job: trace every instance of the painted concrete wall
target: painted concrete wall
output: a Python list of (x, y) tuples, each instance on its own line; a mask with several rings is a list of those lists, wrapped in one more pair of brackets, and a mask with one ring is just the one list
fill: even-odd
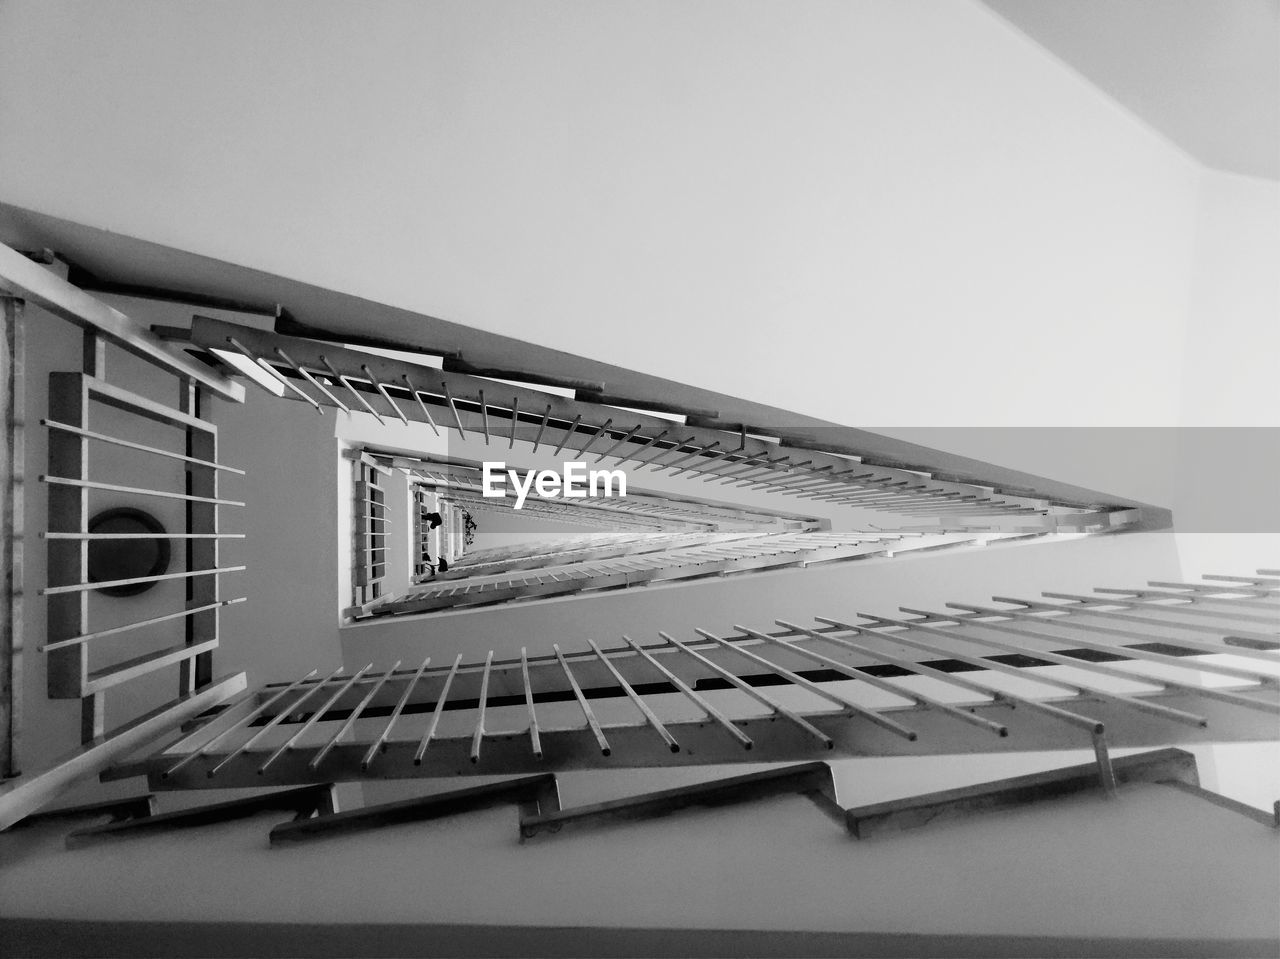
[(339, 2), (184, 6), (18, 3), (4, 5), (0, 64), (0, 171), (9, 201), (803, 413), (854, 424), (1094, 424), (1175, 422), (1184, 325), (1198, 170), (1188, 158), (988, 10), (975, 2), (703, 2), (412, 4), (366, 9)]

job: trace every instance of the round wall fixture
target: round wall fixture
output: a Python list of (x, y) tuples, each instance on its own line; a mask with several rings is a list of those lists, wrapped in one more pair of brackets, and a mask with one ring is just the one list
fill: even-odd
[[(131, 538), (90, 540), (88, 546), (89, 582), (103, 582), (161, 575), (168, 570), (171, 556), (171, 545), (168, 539), (140, 536), (136, 534), (164, 534), (166, 528), (151, 514), (135, 508), (114, 508), (99, 513), (90, 520), (87, 532), (102, 534), (129, 534)], [(154, 587), (154, 581), (100, 588), (96, 591), (111, 596), (132, 596)]]

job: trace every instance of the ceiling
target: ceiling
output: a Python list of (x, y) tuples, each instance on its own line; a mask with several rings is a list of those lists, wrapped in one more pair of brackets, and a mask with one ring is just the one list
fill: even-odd
[(1187, 152), (1210, 168), (1280, 180), (1280, 0), (982, 0), (986, 5)]

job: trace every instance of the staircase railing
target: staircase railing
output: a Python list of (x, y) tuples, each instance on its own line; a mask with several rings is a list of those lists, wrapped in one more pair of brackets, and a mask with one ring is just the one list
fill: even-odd
[[(812, 626), (781, 620), (769, 632), (740, 625), (719, 634), (700, 628), (684, 640), (662, 631), (658, 645), (643, 645), (624, 635), (622, 644), (532, 657), (427, 660), (414, 668), (317, 679), (314, 672), (287, 684), (270, 684), (202, 729), (113, 774), (147, 774), (153, 788), (204, 788), (468, 774), (508, 774), (573, 769), (811, 760), (832, 755), (899, 755), (1093, 748), (1105, 771), (1109, 747), (1274, 739), (1280, 707), (1280, 572), (1263, 571), (1246, 583), (1196, 584), (1151, 598), (1141, 590), (1058, 603), (1006, 600), (1008, 607), (893, 617), (863, 614), (845, 619), (814, 615)], [(1226, 687), (1202, 685), (1201, 674), (1231, 681)]]
[[(247, 688), (244, 673), (214, 678), (211, 653), (219, 644), (219, 611), (245, 597), (222, 598), (218, 577), (246, 567), (219, 565), (219, 542), (244, 535), (220, 530), (220, 509), (243, 505), (220, 494), (219, 476), (244, 473), (218, 460), (217, 427), (207, 419), (207, 394), (242, 401), (244, 389), (186, 355), (175, 352), (140, 325), (8, 247), (0, 246), (0, 289), (84, 328), (81, 370), (50, 373), (48, 411), (41, 423), (48, 431), (48, 473), (39, 479), (48, 487), (47, 585), (39, 591), (47, 603), (47, 637), (38, 651), (46, 655), (49, 699), (80, 700), (81, 744), (50, 764), (40, 763), (0, 787), (0, 828), (7, 827), (79, 780)], [(102, 496), (182, 501), (186, 515), (181, 531), (115, 532), (90, 530), (92, 500)], [(134, 539), (166, 544), (160, 551), (172, 555), (171, 543), (184, 546), (184, 569), (96, 580), (90, 577), (90, 558), (95, 544), (119, 543)], [(186, 600), (176, 609), (126, 623), (101, 619), (89, 595), (98, 590), (148, 587), (161, 582), (184, 582)], [(173, 375), (180, 405), (171, 407), (107, 381), (107, 345), (119, 346)], [(107, 728), (107, 695), (153, 672), (177, 667), (177, 697), (112, 728)], [(100, 471), (101, 452), (109, 447), (132, 462), (180, 462), (186, 476), (183, 490), (109, 483)], [(136, 442), (119, 426), (127, 420), (178, 430), (182, 446)], [(176, 644), (137, 655), (136, 633), (148, 630), (153, 646), (158, 632), (180, 629)], [(128, 654), (90, 656), (90, 649), (118, 648), (124, 640)], [(99, 415), (109, 407), (118, 428), (99, 426)], [(22, 588), (16, 578), (9, 589)]]
[(909, 469), (863, 463), (849, 456), (771, 442), (750, 436), (744, 427), (736, 433), (693, 425), (679, 425), (655, 416), (562, 397), (465, 374), (433, 369), (324, 342), (282, 336), (199, 316), (192, 326), (192, 345), (209, 350), (236, 350), (273, 371), (297, 394), (313, 405), (368, 413), (384, 423), (387, 417), (426, 424), (437, 433), (450, 429), (509, 447), (517, 438), (580, 458), (614, 456), (633, 469), (698, 473), (704, 481), (739, 485), (861, 509), (936, 516), (944, 525), (1031, 531), (1101, 531), (1140, 523), (1139, 509), (1053, 502), (1033, 494), (997, 493), (988, 487), (940, 479)]

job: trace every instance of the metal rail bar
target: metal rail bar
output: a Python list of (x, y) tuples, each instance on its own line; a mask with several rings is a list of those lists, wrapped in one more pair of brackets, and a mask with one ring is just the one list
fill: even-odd
[(536, 453), (539, 447), (541, 439), (548, 423), (552, 407), (552, 404), (547, 404), (546, 409), (534, 441), (532, 452)]
[[(1015, 706), (1021, 706), (1046, 714), (1092, 734), (1099, 734), (1105, 731), (1104, 724), (1098, 720), (1031, 699), (991, 688), (920, 663), (891, 656), (860, 644), (778, 620), (778, 624), (790, 629), (796, 629), (814, 638), (856, 652), (876, 657), (879, 661), (992, 697), (995, 701), (1004, 701)], [(897, 641), (897, 636), (888, 636), (869, 628), (815, 615), (818, 622), (871, 637), (878, 641)], [(919, 644), (919, 648), (945, 657), (959, 659), (984, 667), (982, 660), (966, 660), (928, 644)]]
[(81, 592), (112, 587), (208, 575), (213, 575), (246, 570), (246, 565), (235, 566), (159, 575), (129, 578), (125, 579), (84, 583), (44, 588), (38, 592), (42, 595), (52, 595), (73, 592)]
[(40, 423), (48, 428), (71, 433), (105, 443), (178, 460), (221, 471), (242, 475), (246, 475), (245, 471), (234, 467), (122, 439), (75, 426), (48, 419), (41, 419)]
[(138, 495), (143, 495), (194, 502), (241, 507), (246, 504), (241, 501), (229, 500), (141, 488), (54, 476), (42, 475), (40, 481), (52, 484)]
[[(214, 778), (219, 771), (249, 749), (259, 740), (297, 710), (315, 693), (337, 678), (345, 669), (340, 666), (326, 678), (305, 691), (287, 708), (278, 713), (256, 733), (237, 747), (206, 773), (207, 778)], [(304, 681), (300, 679), (294, 686)]]
[(400, 408), (394, 401), (384, 386), (370, 370), (367, 364), (362, 364), (361, 369), (365, 374), (367, 379), (376, 389), (381, 395), (397, 416), (405, 425), (409, 424), (408, 418)]
[(580, 413), (574, 419), (566, 431), (560, 442), (553, 452), (552, 456), (558, 456), (573, 435), (582, 418)]
[(947, 603), (947, 607), (969, 611), (986, 616), (1000, 616), (1030, 625), (1056, 626), (1071, 631), (1071, 636), (1054, 635), (1030, 631), (1004, 623), (996, 623), (974, 620), (974, 624), (1016, 635), (1020, 635), (1046, 642), (1069, 643), (1085, 648), (1199, 672), (1207, 672), (1252, 682), (1273, 685), (1280, 681), (1276, 676), (1235, 667), (1172, 656), (1158, 652), (1105, 643), (1080, 637), (1079, 633), (1089, 631), (1088, 627), (1070, 622), (1070, 616), (1049, 618), (1015, 610), (1006, 610), (960, 603)]
[(604, 433), (612, 423), (612, 418), (608, 418), (602, 426), (597, 429), (596, 433), (593, 434), (585, 445), (577, 451), (576, 456), (580, 457), (584, 455), (586, 450), (594, 443), (596, 439)]
[[(858, 715), (895, 734), (913, 742), (918, 739), (918, 733), (844, 697), (829, 691), (797, 674), (704, 629), (695, 626), (695, 631), (704, 637), (767, 669), (791, 683)], [(733, 629), (751, 633), (736, 624)], [(904, 700), (910, 698), (903, 693)]]
[(616, 442), (604, 452), (598, 455), (596, 461), (598, 463), (629, 441), (641, 428), (641, 424), (637, 424), (633, 429)]
[(418, 746), (413, 759), (414, 765), (421, 765), (423, 756), (435, 734), (449, 691), (462, 659), (462, 654), (458, 654), (447, 676), (433, 714), (432, 719)]
[(400, 716), (413, 692), (430, 662), (431, 657), (427, 656), (411, 680), (407, 683), (404, 691), (389, 717), (387, 722), (379, 736), (371, 743), (361, 762), (361, 770), (367, 771), (387, 740), (394, 725)]
[(373, 665), (369, 663), (340, 686), (320, 708), (314, 711), (310, 718), (303, 724), (302, 728), (297, 731), (275, 750), (271, 755), (258, 769), (258, 774), (263, 775), (271, 764), (280, 756), (297, 748), (295, 744), (321, 719), (339, 698), (355, 685)]
[(640, 655), (706, 715), (713, 719), (747, 750), (752, 749), (753, 741), (739, 729), (725, 716), (673, 673), (654, 658), (650, 653), (624, 634), (623, 639), (629, 647)]
[(343, 411), (349, 414), (351, 410), (321, 383), (317, 380), (304, 368), (293, 360), (284, 350), (277, 346), (274, 350), (286, 363)]
[(325, 758), (341, 739), (354, 725), (370, 702), (399, 666), (401, 661), (397, 660), (370, 689), (362, 699), (343, 725), (309, 763), (309, 768), (313, 771), (317, 770)]
[(364, 398), (360, 393), (353, 388), (347, 378), (336, 370), (325, 355), (321, 354), (319, 358), (331, 375), (369, 412), (377, 419), (379, 423), (385, 425), (385, 421)]
[(186, 754), (173, 765), (161, 773), (161, 778), (166, 779), (225, 739), (228, 735), (249, 725), (278, 701), (291, 692), (299, 685), (317, 674), (318, 669), (313, 669), (304, 676), (285, 687), (255, 708), (246, 716), (196, 749)]
[(246, 601), (245, 596), (233, 599), (224, 600), (168, 614), (89, 633), (46, 644), (37, 648), (38, 653), (62, 648), (106, 636), (116, 634), (175, 619), (188, 617), (195, 614)]
[(471, 747), (470, 759), (473, 764), (478, 763), (485, 729), (484, 724), (488, 695), (489, 682), (493, 656), (493, 651), (489, 650), (485, 662), (478, 702), (477, 719)]
[(710, 669), (738, 689), (762, 704), (776, 715), (782, 716), (819, 741), (828, 749), (834, 749), (834, 741), (810, 722), (789, 709), (771, 699), (730, 671), (718, 665), (680, 642), (665, 632), (659, 631), (659, 635), (678, 649), (705, 667)]
[(1007, 726), (972, 714), (922, 693), (910, 691), (826, 656), (752, 629), (749, 634), (768, 643), (824, 665), (853, 679), (865, 682), (898, 696), (904, 696), (919, 705), (937, 709), (951, 717), (978, 727), (1002, 737), (1008, 736)]
[[(1237, 649), (1221, 644), (1180, 637), (1174, 638), (1090, 623), (1072, 625), (1076, 629), (1084, 629), (1096, 633), (1134, 639), (1149, 643), (1156, 643), (1183, 648), (1211, 655), (1238, 655), (1274, 664), (1278, 661), (1275, 656), (1259, 651), (1247, 649)], [(1121, 615), (1087, 608), (1078, 605), (1068, 606), (1000, 596), (994, 596), (993, 601), (1021, 606), (1027, 609), (1036, 609), (1070, 614), (1072, 618), (1082, 615), (1092, 615), (1096, 617), (1110, 617)], [(1127, 617), (1121, 621), (1128, 621)]]
[(605, 655), (594, 641), (589, 639), (588, 643), (600, 661), (610, 673), (632, 702), (667, 745), (671, 752), (678, 752), (680, 748), (678, 743), (675, 739), (614, 665)]
[[(1026, 671), (988, 660), (979, 660), (984, 668), (1019, 675), (1037, 682), (1067, 690), (1076, 695), (1087, 695), (1105, 699), (1127, 707), (1166, 719), (1202, 728), (1208, 725), (1207, 720), (1203, 717), (1122, 694), (1079, 683), (1068, 682), (1040, 675), (1028, 676)], [(958, 636), (953, 632), (922, 624), (908, 622), (891, 618), (859, 613), (863, 617), (887, 624), (942, 637), (946, 639), (966, 641), (964, 637)], [(909, 645), (918, 644), (916, 640), (907, 640), (900, 634), (893, 634), (892, 641), (905, 643)], [(965, 656), (949, 651), (942, 654), (964, 661)]]
[(404, 374), (403, 378), (412, 395), (419, 406), (428, 424), (432, 429), (435, 436), (439, 437), (440, 433), (438, 428), (426, 405), (423, 401), (420, 393), (410, 379), (408, 374)]
[(442, 388), (444, 396), (451, 411), (458, 431), (461, 438), (466, 439), (466, 433), (463, 427), (457, 408), (456, 403), (450, 392), (447, 381), (442, 381)]
[(530, 725), (529, 730), (532, 750), (535, 758), (542, 759), (543, 755), (541, 746), (538, 722), (535, 709), (529, 673), (526, 647), (521, 647), (521, 668), (525, 700), (529, 714)]
[(611, 749), (595, 716), (585, 698), (579, 685), (561, 651), (558, 644), (552, 644), (553, 651), (572, 689), (590, 728), (594, 734), (603, 756), (611, 756)]

